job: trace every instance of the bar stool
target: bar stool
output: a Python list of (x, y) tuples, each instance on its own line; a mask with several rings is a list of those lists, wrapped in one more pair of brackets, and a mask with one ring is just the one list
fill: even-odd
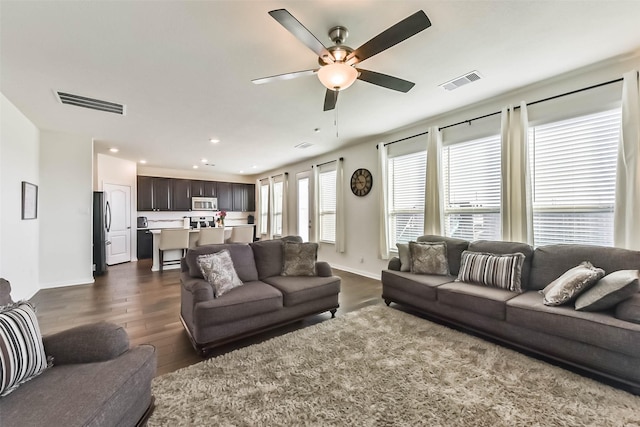
[(253, 226), (237, 226), (232, 228), (231, 234), (228, 240), (229, 243), (249, 243), (253, 242)]
[(199, 233), (199, 237), (197, 242), (197, 246), (209, 245), (214, 244), (220, 244), (224, 243), (224, 228), (220, 227), (215, 228), (211, 227), (209, 228), (201, 228)]
[[(185, 257), (185, 252), (189, 246), (189, 229), (162, 229), (160, 234), (159, 245), (159, 271), (163, 273), (164, 259), (164, 251), (169, 250), (182, 250), (182, 257)], [(165, 264), (173, 264), (180, 263), (180, 260), (169, 261)]]

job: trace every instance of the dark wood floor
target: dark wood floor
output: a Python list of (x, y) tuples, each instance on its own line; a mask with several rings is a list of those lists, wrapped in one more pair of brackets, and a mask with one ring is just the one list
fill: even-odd
[[(158, 357), (158, 376), (201, 361), (186, 335), (179, 319), (180, 301), (180, 284), (178, 270), (168, 270), (163, 273), (151, 272), (151, 260), (144, 260), (109, 267), (107, 274), (96, 278), (96, 282), (92, 284), (40, 290), (31, 300), (35, 303), (42, 333), (46, 335), (86, 323), (105, 320), (122, 325), (128, 332), (132, 345), (147, 343), (156, 346)], [(333, 273), (341, 277), (340, 307), (336, 316), (370, 305), (382, 304), (380, 281), (337, 270)], [(219, 355), (300, 328), (329, 319), (331, 314), (326, 313), (218, 348), (212, 355)]]

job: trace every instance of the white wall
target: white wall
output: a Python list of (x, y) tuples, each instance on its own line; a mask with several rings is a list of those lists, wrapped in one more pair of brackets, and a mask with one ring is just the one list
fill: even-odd
[(30, 299), (39, 289), (39, 253), (38, 248), (41, 211), (39, 208), (37, 220), (21, 220), (21, 196), (22, 180), (40, 186), (38, 158), (40, 136), (38, 128), (17, 109), (4, 95), (0, 94), (0, 265), (0, 276), (11, 282), (13, 300)]
[[(618, 58), (591, 66), (502, 95), (460, 110), (452, 111), (437, 117), (427, 118), (421, 122), (379, 137), (375, 137), (363, 143), (312, 159), (260, 174), (257, 178), (263, 178), (285, 172), (289, 172), (289, 234), (296, 234), (296, 174), (311, 169), (311, 164), (318, 164), (344, 157), (345, 193), (346, 249), (345, 253), (336, 253), (334, 245), (320, 243), (318, 257), (337, 268), (371, 277), (379, 278), (381, 270), (387, 267), (387, 261), (378, 258), (378, 208), (379, 188), (376, 144), (392, 141), (426, 131), (431, 126), (444, 126), (498, 111), (508, 104), (518, 105), (520, 101), (531, 102), (619, 78), (627, 71), (640, 68), (640, 52), (624, 58)], [(374, 185), (370, 194), (364, 197), (355, 197), (349, 189), (349, 179), (356, 168), (365, 168), (370, 170), (374, 176)], [(594, 90), (596, 100), (610, 106), (612, 97), (618, 99), (621, 92), (621, 84), (614, 84), (606, 88)], [(538, 105), (544, 105), (546, 111), (561, 116), (567, 104), (568, 97)], [(594, 93), (573, 96), (573, 104), (579, 104), (581, 109), (589, 110), (588, 101), (593, 101)], [(532, 108), (531, 120), (536, 120), (537, 109)], [(482, 123), (478, 121), (470, 125), (481, 127)]]
[(246, 175), (226, 174), (209, 172), (204, 169), (180, 170), (171, 169), (146, 166), (138, 164), (137, 167), (137, 175), (149, 176), (188, 179), (228, 182), (243, 183), (255, 183), (254, 177), (250, 175)]
[(90, 137), (51, 131), (41, 131), (40, 160), (40, 210), (41, 214), (40, 225), (40, 278), (41, 288), (63, 286), (93, 282), (92, 267), (92, 254), (93, 142)]
[[(131, 187), (131, 198), (130, 202), (131, 210), (131, 224), (135, 226), (137, 214), (135, 207), (137, 203), (137, 182), (136, 178), (137, 170), (136, 162), (126, 160), (103, 154), (97, 154), (95, 158), (94, 187), (94, 191), (103, 191), (103, 184), (113, 184), (127, 186)], [(137, 261), (137, 238), (136, 227), (132, 225), (130, 239), (130, 253), (133, 261)]]

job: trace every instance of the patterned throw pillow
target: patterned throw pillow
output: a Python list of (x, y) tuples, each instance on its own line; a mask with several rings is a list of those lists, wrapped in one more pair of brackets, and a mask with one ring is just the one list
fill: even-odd
[(522, 293), (521, 280), (522, 267), (526, 256), (520, 252), (512, 254), (496, 254), (467, 251), (463, 251), (461, 258), (461, 266), (456, 281), (469, 282), (491, 287), (495, 287), (515, 292)]
[(400, 271), (405, 272), (410, 272), (410, 262), (409, 243), (395, 243), (398, 250), (398, 257), (400, 260), (401, 266)]
[(317, 243), (308, 242), (304, 243), (293, 242), (285, 241), (283, 247), (283, 267), (281, 275), (284, 276), (316, 276), (316, 271), (317, 251), (318, 247)]
[(544, 304), (550, 306), (556, 306), (564, 304), (573, 300), (582, 292), (586, 290), (602, 278), (605, 274), (604, 270), (594, 267), (589, 261), (584, 261), (579, 265), (569, 270), (545, 287), (541, 292), (544, 296)]
[(47, 360), (37, 319), (33, 306), (29, 302), (21, 301), (0, 308), (0, 396), (5, 396), (14, 390), (21, 384), (33, 378), (43, 372), (47, 367)]
[(447, 248), (445, 242), (409, 242), (410, 262), (410, 272), (418, 274), (449, 275), (449, 267), (447, 255)]
[(611, 273), (599, 280), (595, 285), (578, 296), (575, 303), (575, 309), (579, 311), (599, 311), (608, 309), (631, 297), (640, 291), (639, 274), (639, 270), (620, 270)]
[(197, 257), (197, 262), (202, 272), (203, 277), (213, 286), (215, 299), (232, 289), (243, 285), (236, 272), (229, 251), (225, 249), (217, 253), (201, 255)]

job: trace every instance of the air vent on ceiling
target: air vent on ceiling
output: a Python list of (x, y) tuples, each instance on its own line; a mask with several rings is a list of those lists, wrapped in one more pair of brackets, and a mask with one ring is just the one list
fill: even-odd
[(303, 149), (305, 149), (310, 147), (314, 144), (307, 142), (303, 142), (295, 146), (294, 147), (294, 148)]
[(101, 111), (109, 112), (121, 115), (126, 115), (126, 106), (121, 104), (72, 94), (56, 91), (56, 96), (62, 104), (72, 105)]
[(458, 88), (469, 83), (471, 83), (482, 78), (478, 71), (473, 71), (469, 73), (442, 84), (440, 86), (446, 90), (450, 91)]

